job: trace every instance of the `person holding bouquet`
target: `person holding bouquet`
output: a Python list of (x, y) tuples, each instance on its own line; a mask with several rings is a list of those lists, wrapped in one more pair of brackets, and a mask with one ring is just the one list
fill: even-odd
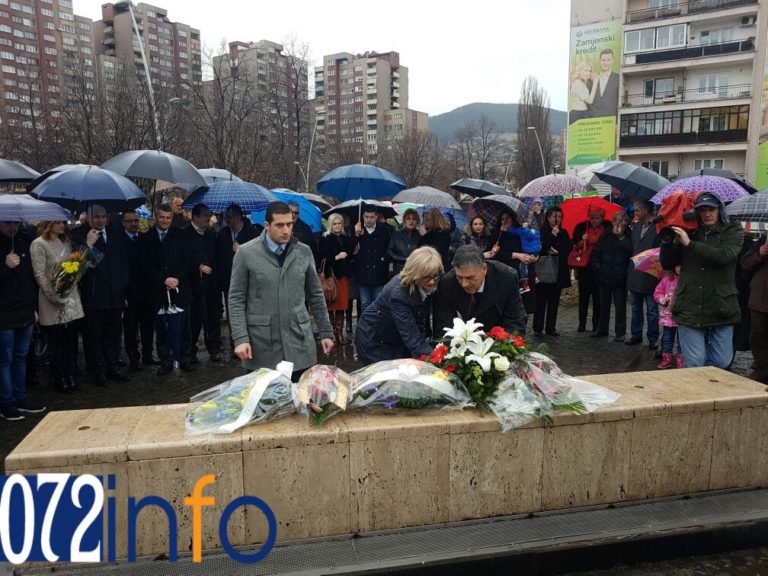
[(0, 418), (11, 421), (17, 421), (25, 418), (25, 414), (43, 412), (46, 408), (35, 404), (28, 399), (26, 380), (27, 356), (32, 338), (36, 303), (36, 286), (29, 255), (30, 242), (26, 234), (19, 234), (20, 222), (0, 221)]
[[(62, 265), (71, 263), (80, 258), (73, 258), (74, 249), (68, 237), (67, 223), (63, 221), (40, 222), (38, 229), (39, 235), (31, 244), (30, 250), (34, 275), (39, 288), (38, 303), (39, 324), (47, 336), (51, 357), (51, 373), (56, 391), (64, 393), (78, 390), (79, 386), (74, 379), (77, 357), (77, 331), (76, 324), (84, 315), (76, 280), (76, 274), (71, 275), (71, 280), (62, 285), (58, 285), (54, 276), (59, 270), (63, 270)], [(95, 241), (95, 232), (88, 235)]]
[(408, 258), (401, 273), (390, 280), (384, 287), (381, 293), (363, 313), (358, 323), (355, 338), (355, 342), (359, 359), (365, 364), (371, 364), (379, 361), (420, 356), (431, 352), (432, 348), (428, 341), (427, 329), (429, 316), (430, 296), (435, 290), (444, 270), (441, 256), (434, 248), (425, 246), (414, 250)]

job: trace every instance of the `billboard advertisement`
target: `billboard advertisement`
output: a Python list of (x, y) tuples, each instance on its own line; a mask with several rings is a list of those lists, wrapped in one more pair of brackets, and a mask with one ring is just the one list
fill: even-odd
[(616, 132), (619, 97), (619, 76), (622, 41), (622, 24), (620, 20), (611, 20), (594, 24), (572, 27), (571, 32), (569, 94), (569, 124), (567, 144), (567, 162), (569, 167), (583, 166), (602, 161), (616, 159)]
[(766, 59), (764, 66), (761, 96), (761, 104), (760, 127), (755, 179), (755, 185), (760, 191), (768, 186), (768, 43), (766, 46)]

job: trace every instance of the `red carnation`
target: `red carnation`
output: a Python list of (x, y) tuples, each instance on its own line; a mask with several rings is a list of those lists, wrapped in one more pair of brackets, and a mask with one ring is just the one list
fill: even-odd
[(453, 365), (451, 365), (444, 367), (444, 369), (446, 372), (453, 373), (456, 371), (457, 367), (454, 363)]
[(434, 349), (429, 358), (431, 363), (438, 364), (443, 362), (447, 354), (447, 348), (444, 344), (440, 344)]
[(509, 338), (510, 334), (501, 327), (497, 326), (491, 329), (487, 335), (496, 340), (505, 340)]
[(526, 342), (524, 338), (519, 336), (514, 336), (516, 337), (512, 337), (512, 344), (517, 348), (525, 348), (526, 346)]
[(427, 361), (428, 357), (426, 354), (422, 354), (419, 359), (422, 361)]

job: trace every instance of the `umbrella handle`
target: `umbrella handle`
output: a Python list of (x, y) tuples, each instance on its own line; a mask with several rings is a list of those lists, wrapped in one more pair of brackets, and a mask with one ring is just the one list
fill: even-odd
[[(170, 308), (172, 305), (170, 293), (171, 290), (167, 289), (166, 291), (167, 293), (168, 307)], [(174, 289), (177, 294), (179, 293), (178, 287)]]

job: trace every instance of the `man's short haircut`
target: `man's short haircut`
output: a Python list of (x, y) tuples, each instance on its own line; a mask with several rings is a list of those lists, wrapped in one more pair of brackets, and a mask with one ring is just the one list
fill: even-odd
[(121, 214), (121, 219), (124, 219), (125, 215), (136, 214), (136, 210), (132, 209), (125, 209)]
[(294, 207), (300, 209), (300, 206), (298, 202), (294, 200), (291, 200), (287, 202), (287, 205), (290, 207)]
[(378, 218), (378, 216), (379, 212), (377, 208), (368, 206), (362, 209), (363, 214), (376, 214)]
[(653, 215), (654, 213), (655, 208), (655, 204), (649, 200), (642, 200), (638, 201), (638, 206), (644, 207), (649, 214)]
[(268, 223), (272, 223), (274, 215), (282, 215), (291, 213), (289, 206), (285, 202), (281, 201), (275, 201), (268, 205), (265, 217), (265, 221)]
[(239, 204), (233, 203), (227, 207), (226, 212), (233, 216), (237, 216), (241, 218), (243, 217), (243, 212), (242, 208)]
[(103, 211), (103, 214), (108, 214), (108, 213), (104, 206), (103, 206), (99, 204), (94, 204), (89, 207), (88, 212), (87, 210), (88, 215), (93, 215), (97, 213), (101, 214)]
[(167, 213), (172, 213), (173, 211), (171, 205), (167, 203), (163, 203), (158, 206), (156, 210), (156, 213), (162, 212)]
[(207, 210), (210, 212), (210, 211), (207, 206), (203, 203), (198, 203), (193, 206), (191, 214), (194, 217), (200, 216), (203, 212)]
[(601, 56), (606, 55), (610, 54), (613, 58), (614, 54), (614, 50), (613, 52), (612, 48), (605, 48), (600, 52), (599, 57), (603, 57)]
[(452, 260), (452, 264), (454, 268), (466, 268), (470, 267), (481, 268), (485, 263), (483, 252), (481, 248), (473, 245), (463, 245), (458, 248), (455, 253)]

